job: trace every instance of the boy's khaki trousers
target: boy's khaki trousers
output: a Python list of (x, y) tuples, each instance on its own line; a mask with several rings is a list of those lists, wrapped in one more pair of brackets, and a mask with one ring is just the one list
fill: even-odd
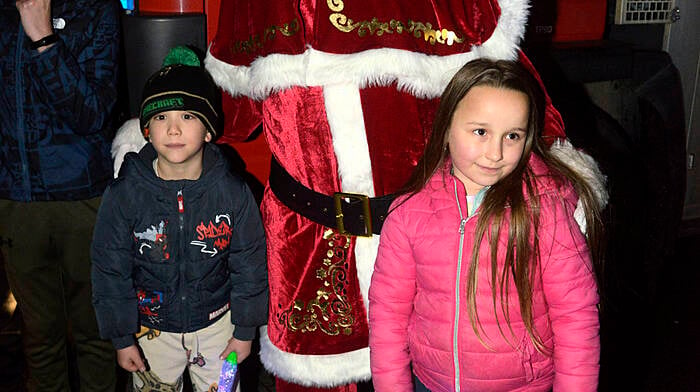
[(138, 335), (138, 343), (147, 362), (147, 372), (134, 372), (133, 377), (134, 390), (140, 392), (165, 392), (169, 391), (178, 392), (183, 390), (183, 372), (188, 370), (194, 391), (211, 391), (216, 390), (223, 361), (218, 358), (226, 347), (229, 339), (233, 336), (234, 326), (232, 325), (229, 311), (213, 324), (197, 331), (188, 333), (172, 333), (143, 328)]

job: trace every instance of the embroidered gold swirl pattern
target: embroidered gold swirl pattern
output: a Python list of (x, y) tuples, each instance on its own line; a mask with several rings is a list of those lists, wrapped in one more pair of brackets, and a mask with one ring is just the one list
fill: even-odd
[(278, 321), (293, 332), (314, 332), (319, 330), (328, 335), (335, 336), (341, 333), (348, 335), (352, 333), (352, 327), (354, 320), (352, 313), (352, 307), (347, 298), (348, 270), (348, 251), (350, 244), (350, 236), (337, 233), (329, 229), (324, 232), (323, 238), (328, 242), (329, 249), (321, 265), (316, 271), (316, 277), (323, 282), (316, 292), (316, 297), (306, 304), (304, 300), (296, 299), (290, 307), (278, 315)]
[(241, 40), (233, 42), (230, 47), (231, 53), (252, 53), (263, 48), (266, 43), (275, 39), (278, 32), (284, 36), (288, 37), (298, 33), (300, 29), (299, 20), (295, 19), (287, 23), (285, 23), (279, 26), (274, 25), (266, 28), (261, 35), (258, 34), (250, 36), (248, 40), (243, 41)]
[(405, 31), (417, 38), (422, 38), (432, 45), (439, 44), (451, 45), (464, 42), (464, 38), (456, 33), (446, 29), (435, 30), (431, 23), (425, 23), (409, 20), (405, 23), (394, 19), (388, 22), (381, 22), (375, 16), (369, 21), (366, 20), (357, 22), (343, 14), (344, 4), (342, 0), (327, 0), (327, 4), (332, 13), (329, 18), (334, 27), (343, 32), (350, 32), (357, 30), (358, 37), (364, 37), (368, 35), (382, 36), (384, 34), (391, 34), (396, 33), (401, 34)]

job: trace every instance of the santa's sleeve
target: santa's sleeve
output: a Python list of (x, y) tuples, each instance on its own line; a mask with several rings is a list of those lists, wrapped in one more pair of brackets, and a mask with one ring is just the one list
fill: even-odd
[(543, 133), (543, 137), (548, 143), (550, 146), (556, 139), (566, 139), (566, 134), (564, 128), (564, 123), (560, 113), (553, 105), (539, 74), (529, 59), (522, 50), (519, 50), (519, 61), (530, 71), (540, 84), (545, 96), (545, 120)]
[(245, 96), (233, 97), (224, 90), (222, 93), (222, 104), (224, 116), (224, 129), (222, 134), (216, 143), (223, 143), (227, 144), (241, 142), (249, 138), (250, 136), (262, 122), (261, 109), (259, 101), (255, 101)]

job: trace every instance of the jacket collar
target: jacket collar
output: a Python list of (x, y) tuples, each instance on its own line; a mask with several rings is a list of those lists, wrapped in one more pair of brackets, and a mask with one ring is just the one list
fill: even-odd
[(153, 167), (153, 162), (156, 158), (157, 154), (151, 143), (147, 143), (138, 153), (128, 153), (125, 157), (123, 170), (121, 176), (130, 177), (137, 177), (140, 181), (155, 189), (166, 190), (183, 190), (187, 189), (190, 192), (202, 192), (227, 172), (227, 165), (218, 147), (210, 143), (204, 144), (202, 173), (199, 179), (195, 180), (164, 180), (156, 176)]
[[(557, 191), (558, 186), (553, 173), (540, 157), (533, 153), (529, 156), (528, 166), (534, 176), (537, 196)], [(463, 185), (459, 179), (452, 174), (452, 161), (448, 158), (440, 169), (431, 178), (426, 186), (432, 189), (444, 188), (453, 198), (453, 181), (457, 183), (458, 187), (460, 200), (466, 199), (466, 192)], [(477, 194), (477, 204), (480, 204), (488, 188), (487, 186)], [(528, 197), (527, 192), (524, 197)], [(523, 191), (525, 192), (524, 184)]]

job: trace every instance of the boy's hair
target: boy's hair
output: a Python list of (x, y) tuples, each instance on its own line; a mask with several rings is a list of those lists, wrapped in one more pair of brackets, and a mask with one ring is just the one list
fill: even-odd
[[(539, 225), (539, 207), (536, 190), (535, 176), (527, 165), (532, 152), (542, 159), (551, 170), (555, 181), (562, 185), (569, 183), (573, 186), (584, 206), (586, 222), (586, 239), (594, 265), (598, 272), (601, 259), (602, 226), (599, 208), (593, 189), (582, 177), (553, 155), (542, 137), (544, 127), (545, 99), (543, 88), (534, 76), (522, 64), (513, 61), (482, 59), (470, 61), (456, 73), (442, 94), (433, 125), (433, 130), (422, 157), (402, 193), (413, 195), (423, 189), (431, 177), (444, 167), (449, 156), (448, 135), (453, 115), (459, 103), (474, 86), (486, 86), (517, 91), (527, 95), (529, 102), (529, 113), (523, 155), (513, 171), (488, 189), (480, 207), (467, 283), (467, 304), (472, 327), (482, 343), (488, 346), (481, 337), (479, 317), (476, 308), (476, 286), (479, 251), (482, 240), (487, 239), (491, 250), (491, 281), (492, 301), (497, 319), (500, 313), (510, 329), (510, 319), (508, 309), (508, 288), (511, 281), (516, 285), (522, 319), (531, 340), (539, 352), (550, 352), (533, 326), (532, 302), (533, 286), (540, 257), (537, 240)], [(501, 236), (507, 236), (505, 266), (498, 268), (496, 251)], [(570, 230), (580, 230), (577, 226)]]
[(222, 128), (221, 112), (220, 91), (209, 74), (203, 66), (195, 52), (184, 46), (179, 46), (170, 50), (163, 62), (163, 67), (152, 75), (147, 81), (144, 87), (140, 109), (140, 124), (142, 132), (147, 136), (147, 130), (150, 119), (155, 115), (166, 111), (175, 110), (187, 111), (197, 116), (211, 134), (215, 138)]

